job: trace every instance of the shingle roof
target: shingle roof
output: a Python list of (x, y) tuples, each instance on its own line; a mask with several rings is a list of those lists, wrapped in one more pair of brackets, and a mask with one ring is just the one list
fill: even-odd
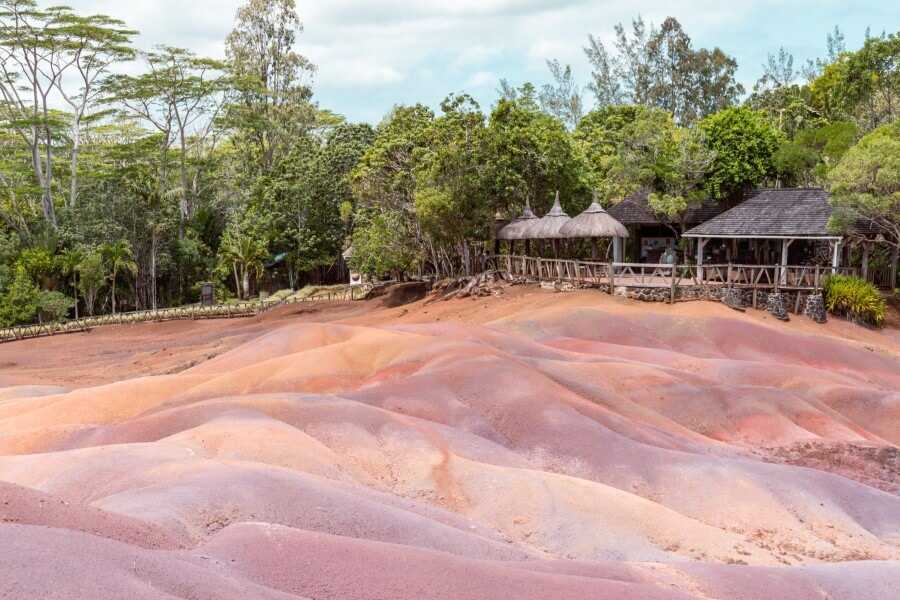
[(761, 189), (753, 191), (746, 200), (737, 206), (688, 231), (685, 237), (713, 237), (808, 238), (837, 237), (827, 229), (832, 212), (828, 192), (820, 188), (779, 188), (775, 189)]
[[(662, 225), (666, 223), (650, 209), (648, 202), (649, 191), (644, 190), (632, 194), (609, 209), (608, 213), (621, 223), (627, 226), (634, 225)], [(699, 206), (691, 208), (686, 212), (684, 222), (689, 225), (702, 223), (722, 213), (723, 209), (716, 201), (709, 200)]]

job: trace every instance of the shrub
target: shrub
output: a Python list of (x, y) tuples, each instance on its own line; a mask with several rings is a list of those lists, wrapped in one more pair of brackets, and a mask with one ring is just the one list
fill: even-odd
[(855, 277), (834, 275), (827, 278), (824, 287), (826, 306), (829, 312), (847, 317), (855, 322), (876, 326), (880, 326), (884, 323), (886, 310), (886, 301), (874, 285), (864, 280)]
[(42, 321), (56, 322), (65, 320), (68, 316), (69, 311), (75, 306), (75, 300), (58, 291), (41, 291), (38, 300), (39, 313), (41, 317)]
[(12, 283), (0, 302), (0, 322), (5, 326), (9, 326), (32, 323), (37, 315), (39, 308), (40, 291), (22, 265), (18, 265)]

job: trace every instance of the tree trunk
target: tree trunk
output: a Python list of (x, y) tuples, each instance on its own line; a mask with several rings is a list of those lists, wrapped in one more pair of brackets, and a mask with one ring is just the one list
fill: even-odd
[(237, 262), (233, 262), (233, 272), (235, 287), (235, 291), (239, 299), (243, 299), (242, 296), (242, 289), (240, 280), (238, 270)]
[(242, 277), (244, 298), (249, 300), (250, 294), (250, 284), (249, 267), (245, 265), (243, 269)]
[(116, 313), (116, 283), (117, 273), (114, 268), (112, 276), (111, 289), (111, 304), (112, 314), (115, 315)]
[(80, 124), (77, 120), (73, 128), (73, 137), (70, 162), (70, 188), (68, 205), (70, 209), (74, 208), (76, 204), (78, 192), (78, 175), (77, 170), (80, 147)]
[(75, 319), (78, 320), (79, 318), (78, 296), (77, 277), (77, 270), (73, 274), (73, 291), (75, 302), (74, 308), (75, 310)]

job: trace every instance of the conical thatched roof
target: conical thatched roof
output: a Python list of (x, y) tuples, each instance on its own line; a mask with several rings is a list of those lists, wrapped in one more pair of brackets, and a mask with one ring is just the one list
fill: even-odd
[(561, 228), (572, 219), (563, 211), (560, 202), (559, 193), (557, 190), (554, 204), (550, 211), (540, 219), (531, 223), (527, 228), (526, 236), (531, 239), (559, 239), (565, 237), (560, 232)]
[(627, 228), (609, 214), (597, 201), (595, 193), (594, 201), (585, 211), (570, 220), (560, 228), (561, 237), (571, 238), (630, 237)]
[(526, 237), (526, 231), (532, 223), (536, 222), (538, 218), (533, 213), (527, 201), (522, 215), (501, 229), (497, 234), (497, 239), (502, 240), (518, 240), (531, 239)]

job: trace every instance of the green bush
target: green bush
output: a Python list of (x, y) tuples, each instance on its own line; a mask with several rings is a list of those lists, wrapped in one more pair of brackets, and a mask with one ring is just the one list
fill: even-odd
[(39, 312), (42, 321), (49, 322), (59, 322), (64, 320), (68, 317), (69, 311), (75, 306), (75, 300), (58, 291), (45, 291), (40, 292), (38, 303)]
[(856, 322), (880, 327), (884, 323), (886, 310), (886, 301), (874, 285), (864, 280), (855, 277), (834, 275), (827, 278), (824, 287), (826, 306), (829, 311), (834, 314), (844, 316)]
[(33, 323), (39, 311), (40, 290), (34, 283), (23, 265), (17, 265), (14, 278), (7, 291), (0, 302), (0, 323), (4, 326), (10, 326)]

